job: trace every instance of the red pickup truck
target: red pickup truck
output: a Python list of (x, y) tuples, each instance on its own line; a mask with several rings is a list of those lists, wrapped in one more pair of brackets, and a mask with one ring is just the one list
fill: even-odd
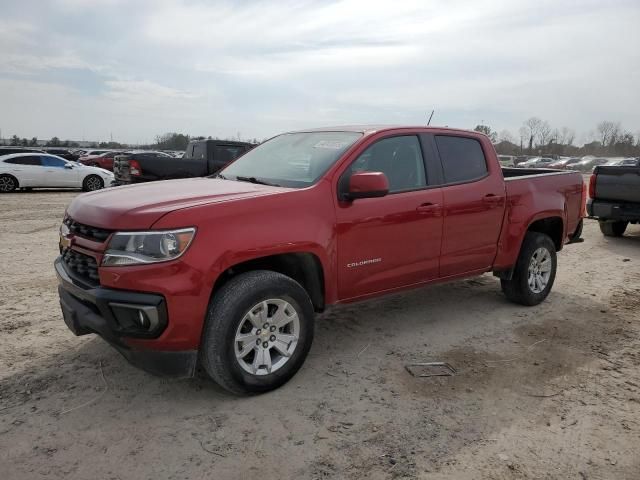
[(475, 132), (441, 128), (372, 126), (330, 128), (287, 133), (275, 137), (243, 155), (214, 176), (119, 187), (78, 196), (68, 207), (61, 230), (59, 258), (55, 262), (64, 321), (76, 335), (97, 333), (119, 350), (130, 362), (156, 374), (191, 377), (199, 365), (225, 389), (239, 394), (268, 391), (284, 384), (300, 368), (310, 348), (314, 331), (314, 314), (331, 305), (362, 300), (405, 289), (492, 272), (498, 277), (507, 299), (528, 306), (544, 301), (555, 280), (558, 250), (580, 238), (586, 193), (580, 173), (548, 170), (502, 169), (489, 138)]

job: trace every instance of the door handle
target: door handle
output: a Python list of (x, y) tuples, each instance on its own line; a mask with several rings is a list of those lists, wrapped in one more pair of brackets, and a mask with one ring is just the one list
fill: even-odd
[(439, 204), (429, 203), (423, 203), (416, 208), (416, 211), (420, 213), (434, 213), (439, 214), (441, 210), (441, 206)]
[(488, 194), (483, 197), (483, 202), (491, 205), (500, 204), (503, 200), (504, 197), (495, 195), (496, 194)]

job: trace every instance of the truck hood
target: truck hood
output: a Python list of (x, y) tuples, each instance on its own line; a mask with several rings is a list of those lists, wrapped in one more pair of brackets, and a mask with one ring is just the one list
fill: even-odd
[(73, 200), (67, 210), (67, 214), (76, 221), (83, 224), (113, 230), (132, 230), (149, 228), (165, 214), (177, 210), (197, 206), (220, 203), (287, 192), (291, 189), (235, 181), (209, 178), (195, 178), (189, 179), (162, 181), (111, 188), (80, 195)]

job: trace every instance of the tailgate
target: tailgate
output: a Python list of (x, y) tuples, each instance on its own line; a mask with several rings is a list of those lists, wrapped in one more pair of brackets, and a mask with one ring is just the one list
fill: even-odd
[(594, 175), (596, 175), (595, 194), (595, 198), (599, 200), (617, 201), (622, 202), (640, 203), (640, 167), (607, 166), (609, 167), (598, 166), (594, 171)]

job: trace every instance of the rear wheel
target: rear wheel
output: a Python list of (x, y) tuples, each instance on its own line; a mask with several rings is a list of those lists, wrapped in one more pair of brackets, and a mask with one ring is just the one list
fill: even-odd
[(531, 306), (541, 303), (548, 295), (554, 282), (557, 268), (557, 261), (555, 245), (548, 235), (536, 232), (527, 232), (524, 240), (521, 249), (511, 280), (501, 280), (501, 286), (505, 295), (510, 301), (524, 305)]
[(83, 182), (83, 191), (87, 192), (102, 189), (104, 186), (104, 181), (97, 175), (88, 175)]
[(304, 362), (312, 342), (314, 330), (314, 311), (307, 292), (294, 280), (282, 274), (270, 271), (255, 271), (238, 275), (223, 286), (214, 296), (210, 304), (200, 350), (202, 365), (211, 378), (222, 387), (236, 394), (260, 393), (275, 389), (287, 382), (298, 370)]
[(599, 221), (600, 229), (604, 236), (608, 236), (619, 237), (623, 235), (629, 223), (625, 221)]
[(0, 192), (7, 193), (15, 191), (18, 187), (18, 182), (16, 178), (10, 175), (0, 175)]

